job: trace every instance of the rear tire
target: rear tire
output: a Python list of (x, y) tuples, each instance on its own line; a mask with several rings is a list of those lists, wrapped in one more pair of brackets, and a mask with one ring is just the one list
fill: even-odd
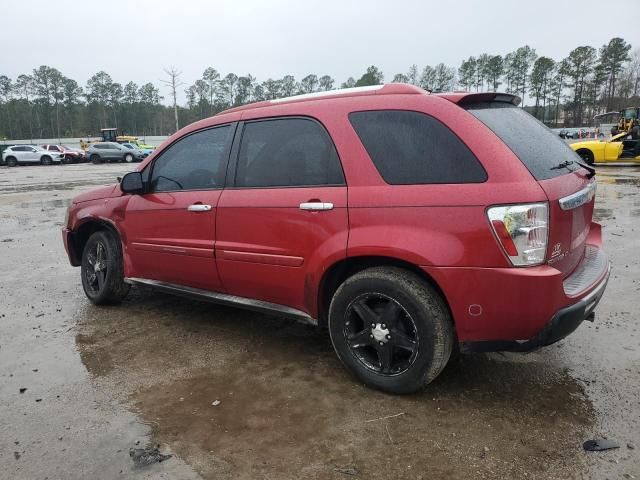
[(368, 386), (388, 392), (400, 394), (411, 393), (423, 388), (437, 377), (445, 367), (451, 355), (454, 339), (453, 325), (447, 308), (443, 300), (433, 287), (416, 274), (396, 267), (374, 267), (357, 273), (346, 280), (334, 294), (329, 310), (329, 331), (334, 348), (339, 358), (351, 373)]
[(16, 158), (14, 157), (7, 157), (6, 162), (7, 166), (10, 167), (16, 167), (18, 164), (18, 162)]
[(124, 282), (122, 249), (120, 241), (115, 234), (107, 230), (102, 230), (92, 234), (85, 245), (82, 255), (81, 270), (82, 285), (86, 295), (93, 304), (100, 305), (119, 303), (125, 298), (129, 291), (130, 285)]
[(41, 164), (44, 165), (50, 165), (52, 164), (52, 160), (50, 156), (49, 156), (46, 155), (41, 158)]
[(594, 157), (593, 153), (589, 150), (579, 150), (576, 152), (584, 162), (588, 165), (593, 165), (594, 163)]
[(95, 154), (92, 154), (89, 158), (90, 162), (93, 164), (98, 164), (102, 163), (102, 161), (99, 155)]

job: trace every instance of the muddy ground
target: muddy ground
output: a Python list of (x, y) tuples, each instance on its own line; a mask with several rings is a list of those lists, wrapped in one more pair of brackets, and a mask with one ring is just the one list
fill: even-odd
[[(531, 354), (480, 354), (459, 358), (422, 394), (399, 397), (372, 391), (354, 381), (341, 367), (324, 332), (287, 320), (135, 289), (122, 305), (108, 308), (91, 306), (82, 293), (78, 270), (68, 266), (59, 233), (70, 197), (90, 186), (108, 183), (131, 167), (120, 165), (77, 165), (69, 166), (0, 168), (0, 478), (41, 479), (118, 478), (299, 479), (400, 478), (404, 479), (533, 478), (640, 478), (640, 239), (640, 168), (600, 168), (596, 215), (603, 224), (606, 245), (615, 269), (594, 323), (586, 323), (563, 342)], [(135, 466), (128, 449), (158, 445), (171, 459), (144, 467)], [(611, 437), (621, 449), (589, 454), (581, 448), (585, 439)]]

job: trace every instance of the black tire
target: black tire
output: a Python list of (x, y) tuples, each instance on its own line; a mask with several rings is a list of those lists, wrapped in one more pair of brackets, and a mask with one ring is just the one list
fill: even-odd
[(9, 167), (16, 167), (18, 164), (18, 162), (16, 158), (14, 157), (7, 157), (6, 160), (6, 165)]
[(98, 164), (102, 163), (102, 160), (99, 155), (95, 154), (92, 154), (89, 158), (90, 162), (93, 164)]
[(582, 149), (576, 152), (581, 159), (588, 165), (593, 165), (594, 163), (594, 156), (593, 154), (590, 150)]
[(46, 155), (45, 155), (41, 157), (41, 164), (44, 165), (50, 165), (52, 164), (52, 160), (50, 156)]
[(92, 234), (85, 245), (82, 253), (81, 272), (82, 285), (86, 295), (92, 303), (99, 305), (112, 304), (121, 302), (129, 292), (130, 286), (124, 282), (122, 250), (120, 241), (115, 234), (107, 230), (102, 230)]
[(134, 158), (133, 154), (128, 153), (124, 155), (124, 161), (127, 163), (133, 163), (134, 159)]
[(66, 164), (70, 164), (74, 163), (74, 160), (72, 156), (70, 155), (65, 155), (65, 156), (62, 163)]
[(375, 267), (358, 272), (346, 280), (335, 292), (329, 310), (329, 330), (333, 346), (342, 363), (360, 380), (371, 387), (396, 394), (412, 393), (423, 388), (437, 377), (446, 366), (453, 348), (454, 334), (451, 318), (443, 300), (434, 288), (416, 274), (396, 267)]

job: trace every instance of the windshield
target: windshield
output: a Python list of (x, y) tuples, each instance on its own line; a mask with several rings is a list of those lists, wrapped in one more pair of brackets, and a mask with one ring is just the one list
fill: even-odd
[(469, 112), (477, 118), (496, 134), (515, 154), (537, 180), (543, 180), (563, 175), (578, 169), (579, 165), (573, 162), (579, 160), (569, 146), (557, 135), (536, 119), (521, 108), (506, 103), (495, 102), (469, 105)]

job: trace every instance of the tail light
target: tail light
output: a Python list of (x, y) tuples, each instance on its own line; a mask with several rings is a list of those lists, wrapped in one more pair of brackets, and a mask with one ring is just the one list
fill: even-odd
[(511, 262), (515, 266), (528, 266), (541, 264), (545, 261), (548, 235), (548, 203), (535, 203), (533, 204), (505, 205), (487, 208), (487, 216), (494, 232), (501, 246)]

